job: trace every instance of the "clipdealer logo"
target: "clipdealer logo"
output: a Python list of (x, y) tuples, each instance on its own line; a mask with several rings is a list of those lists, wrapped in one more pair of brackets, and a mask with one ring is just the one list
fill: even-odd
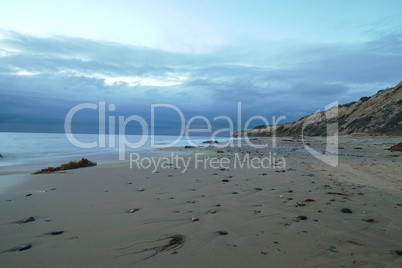
[[(129, 148), (133, 149), (140, 148), (150, 141), (150, 148), (172, 147), (184, 139), (191, 146), (198, 146), (191, 139), (191, 133), (211, 133), (210, 140), (215, 140), (219, 133), (225, 132), (232, 136), (235, 132), (233, 120), (229, 116), (221, 115), (214, 117), (212, 121), (224, 120), (229, 127), (216, 130), (212, 132), (212, 125), (210, 120), (206, 117), (202, 115), (197, 115), (192, 117), (186, 121), (185, 115), (178, 107), (171, 104), (161, 103), (150, 105), (150, 124), (142, 117), (136, 114), (126, 117), (121, 115), (117, 117), (113, 115), (106, 116), (106, 111), (113, 112), (116, 110), (116, 105), (110, 103), (107, 107), (105, 102), (96, 103), (84, 103), (74, 106), (66, 115), (64, 124), (65, 134), (70, 143), (77, 147), (86, 149), (100, 147), (118, 148), (119, 156), (119, 160), (126, 160), (126, 149)], [(320, 110), (313, 114), (307, 117), (302, 126), (302, 139), (304, 147), (311, 155), (323, 162), (334, 167), (338, 166), (338, 124), (336, 120), (338, 116), (338, 101), (325, 106), (325, 116), (327, 121), (332, 121), (333, 123), (326, 123), (326, 149), (324, 153), (316, 151), (305, 140), (305, 130), (310, 125), (322, 121)], [(155, 143), (155, 111), (160, 108), (170, 109), (178, 114), (180, 118), (180, 133), (175, 140), (167, 144), (159, 145)], [(98, 124), (98, 141), (88, 142), (82, 142), (76, 139), (72, 131), (72, 124), (74, 116), (78, 116), (79, 113), (84, 113), (86, 109), (97, 110), (99, 123)], [(280, 121), (287, 119), (285, 115), (278, 117), (272, 117), (271, 124), (264, 116), (256, 115), (248, 118), (242, 129), (242, 115), (241, 102), (237, 102), (237, 132), (248, 129), (252, 121), (257, 120), (262, 120), (272, 134), (271, 143), (272, 148), (277, 148), (276, 133), (277, 126)], [(241, 147), (244, 143), (250, 147), (258, 149), (267, 148), (269, 144), (253, 144), (246, 134), (242, 140), (231, 140), (224, 144), (219, 144), (211, 143), (210, 145), (218, 148), (227, 147)], [(126, 136), (126, 130), (127, 126), (130, 122), (134, 122), (138, 123), (141, 129), (140, 139), (134, 143), (129, 141)], [(200, 120), (204, 122), (206, 127), (201, 129), (192, 128), (192, 123), (196, 120)], [(106, 137), (108, 137), (108, 142), (106, 146)], [(106, 123), (106, 117), (108, 120), (108, 126)], [(119, 133), (115, 133), (117, 128)]]

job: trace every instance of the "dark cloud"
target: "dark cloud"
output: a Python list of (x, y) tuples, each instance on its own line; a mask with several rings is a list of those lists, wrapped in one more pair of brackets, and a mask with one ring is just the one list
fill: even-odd
[[(96, 104), (103, 102), (116, 104), (116, 111), (107, 111), (107, 116), (120, 116), (141, 115), (150, 125), (151, 111), (150, 105), (154, 103), (168, 103), (176, 106), (184, 113), (186, 120), (196, 115), (204, 115), (212, 122), (214, 116), (227, 115), (237, 122), (237, 102), (242, 102), (243, 122), (255, 115), (261, 115), (271, 121), (271, 116), (287, 115), (286, 121), (292, 121), (317, 110), (334, 101), (345, 103), (370, 95), (383, 88), (393, 86), (401, 80), (402, 44), (399, 34), (390, 34), (381, 36), (369, 42), (358, 44), (301, 44), (286, 42), (249, 41), (237, 43), (206, 54), (196, 55), (170, 52), (142, 47), (75, 38), (57, 37), (42, 38), (4, 31), (0, 43), (0, 131), (19, 131), (23, 129), (35, 131), (63, 131), (64, 118), (70, 109), (78, 104), (87, 102)], [(159, 134), (174, 133), (178, 126), (179, 118), (174, 110), (158, 109), (156, 125)], [(74, 130), (84, 132), (97, 132), (97, 111), (86, 110), (79, 113), (74, 119)], [(227, 127), (227, 123), (216, 121), (214, 127)], [(111, 79), (120, 79), (120, 83), (112, 84)], [(142, 79), (142, 83), (137, 83), (131, 79)], [(171, 83), (168, 87), (162, 83)], [(130, 130), (136, 132), (133, 125)], [(256, 121), (254, 125), (262, 124)]]

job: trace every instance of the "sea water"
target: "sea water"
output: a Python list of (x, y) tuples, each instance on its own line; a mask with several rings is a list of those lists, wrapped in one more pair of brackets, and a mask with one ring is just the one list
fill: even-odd
[[(118, 135), (110, 137), (106, 135), (99, 138), (99, 134), (74, 134), (74, 139), (84, 144), (97, 143), (94, 148), (84, 148), (74, 145), (67, 137), (64, 133), (16, 133), (0, 132), (0, 154), (4, 157), (0, 159), (0, 170), (3, 174), (7, 171), (26, 170), (33, 171), (50, 166), (56, 166), (71, 161), (77, 161), (82, 158), (86, 158), (94, 162), (102, 163), (123, 161), (119, 159), (119, 143), (122, 139)], [(137, 148), (124, 147), (125, 152), (124, 156), (125, 162), (130, 160), (129, 153), (135, 153), (142, 156), (153, 157), (163, 156), (169, 154), (154, 147), (182, 147), (191, 144), (187, 139), (176, 136), (154, 136), (153, 145), (151, 142), (151, 137), (145, 137), (138, 135), (125, 135), (124, 139), (133, 144), (139, 143), (142, 137), (146, 142), (141, 146)], [(210, 140), (210, 137), (195, 136), (191, 138), (191, 142), (197, 145), (201, 145), (203, 141)], [(216, 138), (220, 142), (227, 142), (230, 138)]]

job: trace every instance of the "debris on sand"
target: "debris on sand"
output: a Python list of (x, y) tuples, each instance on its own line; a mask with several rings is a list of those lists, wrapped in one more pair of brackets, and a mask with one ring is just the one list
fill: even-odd
[(33, 175), (38, 174), (49, 173), (53, 173), (58, 171), (62, 171), (64, 170), (81, 168), (86, 167), (95, 166), (98, 164), (95, 162), (93, 162), (85, 158), (83, 158), (79, 161), (72, 161), (68, 163), (60, 165), (61, 166), (55, 167), (50, 167), (43, 169), (37, 171), (32, 173)]
[(340, 212), (345, 213), (351, 214), (353, 212), (351, 210), (347, 208), (344, 208), (340, 210)]
[(16, 223), (27, 223), (35, 221), (35, 218), (32, 216), (24, 220), (19, 221)]
[(386, 150), (395, 151), (402, 151), (402, 142), (401, 142), (397, 144), (392, 146)]
[(63, 230), (59, 230), (59, 231), (50, 232), (50, 235), (59, 235), (64, 233), (64, 231)]
[(348, 240), (345, 241), (354, 245), (362, 247), (365, 246), (365, 245), (359, 242)]
[(32, 246), (30, 243), (29, 243), (22, 245), (18, 250), (18, 251), (22, 251), (27, 250), (33, 247)]
[(349, 194), (342, 193), (336, 192), (329, 192), (327, 194), (337, 195), (348, 196), (352, 196)]
[[(142, 242), (143, 243), (151, 243), (167, 239), (170, 239), (168, 243), (164, 245), (160, 246), (152, 247), (143, 249), (143, 250), (137, 252), (124, 254), (116, 257), (119, 257), (131, 254), (137, 254), (149, 251), (153, 251), (155, 252), (151, 255), (143, 259), (145, 260), (155, 256), (160, 253), (165, 251), (174, 250), (171, 254), (175, 254), (179, 253), (176, 250), (184, 246), (185, 237), (184, 236), (179, 234), (175, 234), (175, 235), (168, 236), (167, 238), (160, 239), (152, 241)], [(124, 248), (115, 249), (118, 250), (123, 250), (128, 249), (135, 245), (139, 244), (140, 243), (137, 243)]]

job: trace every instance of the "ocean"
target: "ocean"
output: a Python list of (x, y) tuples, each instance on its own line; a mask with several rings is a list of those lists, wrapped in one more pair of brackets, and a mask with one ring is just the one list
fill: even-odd
[[(154, 147), (183, 147), (191, 144), (184, 138), (178, 140), (179, 136), (154, 136), (153, 142), (149, 136), (144, 137), (139, 135), (127, 135), (123, 137), (106, 135), (99, 138), (99, 134), (74, 134), (72, 142), (68, 139), (64, 133), (16, 133), (0, 132), (0, 154), (4, 157), (0, 159), (0, 173), (6, 171), (28, 171), (32, 172), (38, 169), (55, 166), (71, 161), (77, 161), (82, 158), (86, 158), (94, 162), (101, 163), (124, 161), (129, 161), (129, 157), (130, 153), (136, 153), (142, 156), (153, 157), (164, 156), (171, 153), (159, 150)], [(193, 136), (190, 141), (196, 145), (201, 145), (203, 141), (210, 140), (210, 137)], [(124, 144), (138, 145), (141, 140), (143, 144), (137, 148), (130, 148)], [(232, 138), (217, 138), (218, 141), (225, 143)], [(72, 143), (79, 142), (86, 146), (77, 146)], [(124, 148), (124, 154), (119, 155), (119, 145), (121, 152)], [(123, 155), (125, 160), (119, 160)], [(81, 147), (93, 147), (94, 148), (83, 148)]]

